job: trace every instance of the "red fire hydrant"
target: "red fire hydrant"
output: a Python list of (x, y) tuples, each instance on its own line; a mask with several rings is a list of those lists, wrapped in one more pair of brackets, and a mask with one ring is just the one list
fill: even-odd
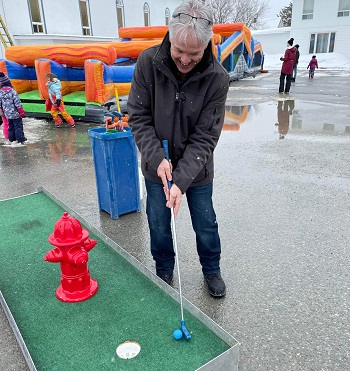
[(61, 269), (61, 284), (56, 291), (56, 297), (60, 300), (66, 302), (77, 302), (89, 299), (98, 291), (98, 285), (97, 281), (90, 277), (90, 273), (87, 266), (88, 256), (88, 252), (97, 244), (96, 240), (89, 239), (89, 232), (82, 228), (81, 224), (77, 219), (72, 217), (66, 212), (64, 212), (62, 218), (55, 223), (54, 232), (49, 236), (48, 240), (55, 248), (51, 250), (45, 255), (44, 260), (55, 263), (59, 262)]

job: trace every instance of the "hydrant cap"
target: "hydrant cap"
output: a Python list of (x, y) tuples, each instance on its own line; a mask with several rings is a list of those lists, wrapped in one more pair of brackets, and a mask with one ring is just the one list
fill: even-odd
[(89, 232), (81, 227), (81, 223), (77, 219), (70, 216), (68, 212), (64, 212), (62, 218), (58, 220), (55, 224), (54, 228), (54, 232), (50, 235), (48, 239), (51, 245), (59, 247), (68, 247), (78, 245), (89, 237)]

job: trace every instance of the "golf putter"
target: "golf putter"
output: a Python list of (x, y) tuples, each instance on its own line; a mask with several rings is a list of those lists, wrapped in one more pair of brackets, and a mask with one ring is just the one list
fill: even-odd
[[(180, 330), (182, 331), (183, 335), (186, 340), (190, 340), (191, 339), (191, 335), (187, 329), (186, 324), (184, 319), (183, 306), (182, 290), (181, 283), (181, 279), (179, 262), (177, 245), (176, 232), (175, 223), (175, 219), (173, 207), (171, 209), (171, 219), (173, 238), (173, 242), (175, 253), (176, 262), (178, 275), (179, 291), (180, 298), (181, 316)], [(162, 143), (165, 153), (166, 158), (169, 162), (169, 156), (168, 141), (163, 139)], [(168, 185), (169, 191), (171, 187), (171, 183), (168, 179)]]

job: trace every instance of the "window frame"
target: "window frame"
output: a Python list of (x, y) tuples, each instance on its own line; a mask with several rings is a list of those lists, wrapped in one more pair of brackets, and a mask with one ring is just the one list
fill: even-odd
[[(124, 27), (125, 27), (125, 18), (124, 5), (123, 0), (116, 0), (116, 4), (117, 18), (117, 23), (118, 29)], [(122, 23), (120, 26), (119, 20), (121, 20), (121, 24)], [(120, 16), (119, 18), (119, 14), (120, 12)]]
[[(150, 7), (148, 3), (146, 1), (143, 6), (144, 23), (144, 26), (151, 26), (150, 11)], [(147, 16), (147, 20), (146, 18)], [(147, 23), (149, 24), (146, 24)]]
[[(93, 36), (92, 25), (91, 20), (90, 5), (89, 0), (78, 0), (79, 2), (79, 7), (81, 23), (82, 31), (82, 35), (85, 36)], [(83, 17), (81, 6), (82, 3), (85, 3), (87, 15), (86, 16), (88, 22), (88, 26), (84, 26)], [(88, 31), (88, 33), (85, 33), (85, 31)]]
[[(346, 1), (348, 2), (348, 4), (344, 4), (343, 6), (342, 1), (342, 0), (339, 0), (338, 10), (337, 17), (339, 17), (350, 16), (350, 1)], [(344, 2), (345, 2), (345, 0), (343, 0)], [(348, 6), (346, 7), (345, 5), (346, 5)]]
[[(45, 19), (43, 8), (42, 0), (27, 0), (27, 1), (31, 23), (32, 33), (35, 34), (45, 34), (47, 33)], [(33, 18), (32, 6), (31, 1), (36, 1), (38, 8), (40, 20), (40, 22), (34, 21)], [(38, 31), (37, 29), (39, 28), (42, 27), (42, 31)]]
[(168, 27), (170, 20), (170, 16), (171, 18), (170, 14), (170, 10), (169, 8), (165, 8), (165, 25), (167, 25)]
[[(332, 53), (334, 52), (335, 44), (336, 32), (332, 32), (330, 31), (328, 32), (321, 32), (317, 33), (315, 32), (310, 34), (309, 43), (309, 54), (317, 54)], [(321, 40), (322, 36), (324, 38), (327, 33), (327, 40), (326, 51), (322, 51), (316, 49), (320, 48), (324, 42), (324, 41)]]
[(302, 20), (308, 20), (313, 19), (314, 7), (314, 0), (309, 0), (307, 1), (312, 1), (312, 14), (311, 12), (307, 12), (305, 9), (305, 1), (306, 1), (308, 0), (304, 0), (303, 3), (303, 9), (302, 16)]

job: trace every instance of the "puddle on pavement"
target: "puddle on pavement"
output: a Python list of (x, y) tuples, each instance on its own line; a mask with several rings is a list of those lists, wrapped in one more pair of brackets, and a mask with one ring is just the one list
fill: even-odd
[[(25, 135), (28, 139), (27, 144), (24, 148), (20, 149), (22, 153), (31, 150), (32, 156), (38, 155), (50, 160), (54, 162), (61, 162), (78, 155), (86, 155), (87, 157), (91, 156), (91, 149), (90, 140), (88, 134), (88, 130), (92, 127), (98, 127), (99, 125), (95, 123), (77, 122), (75, 128), (71, 128), (66, 124), (59, 128), (56, 128), (52, 120), (39, 119), (26, 117), (23, 121)], [(5, 149), (10, 153), (15, 149), (10, 146)]]
[[(241, 106), (226, 106), (225, 119), (223, 130), (234, 135), (236, 142), (256, 141), (286, 139), (327, 140), (334, 140), (338, 141), (342, 138), (350, 142), (350, 121), (343, 118), (349, 118), (348, 107), (339, 105), (321, 104), (278, 97), (275, 101)], [(60, 162), (72, 159), (77, 155), (85, 155), (87, 159), (91, 157), (91, 148), (88, 133), (88, 128), (101, 126), (95, 123), (77, 122), (76, 128), (72, 129), (67, 125), (58, 129), (54, 127), (53, 121), (29, 118), (24, 118), (24, 131), (28, 141), (26, 148), (21, 151), (26, 152), (31, 148), (39, 157), (44, 153), (46, 158), (54, 162)], [(12, 148), (6, 148), (6, 152), (13, 157)]]
[(253, 105), (237, 106), (226, 106), (225, 119), (223, 130), (237, 132), (237, 140), (244, 139), (271, 139), (300, 138), (304, 137), (308, 139), (333, 136), (338, 137), (340, 136), (350, 138), (350, 122), (344, 122), (344, 117), (348, 117), (348, 111), (346, 107), (308, 102), (291, 99), (280, 99), (280, 100)]

